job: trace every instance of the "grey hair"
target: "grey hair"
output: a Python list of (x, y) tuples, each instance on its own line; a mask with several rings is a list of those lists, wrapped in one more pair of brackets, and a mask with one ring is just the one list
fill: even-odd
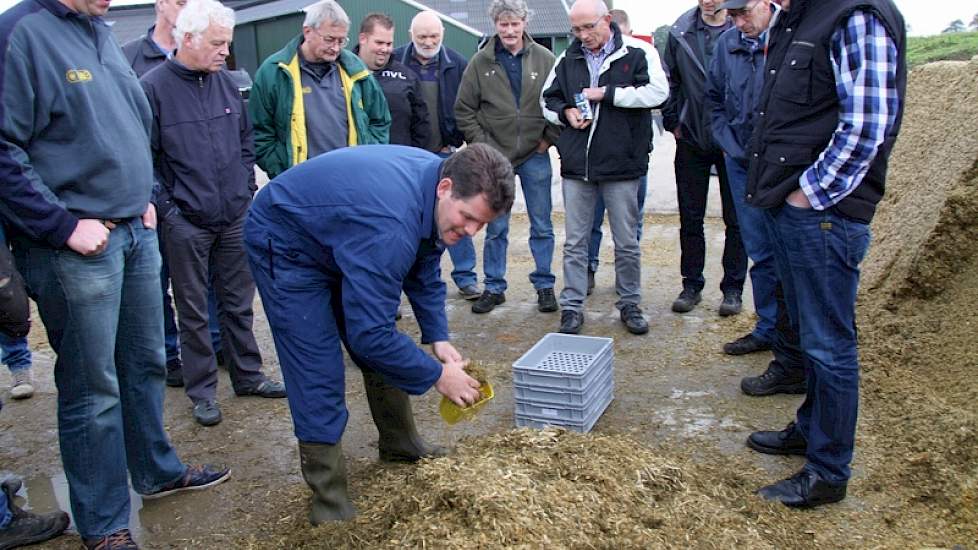
[(303, 27), (319, 28), (325, 22), (334, 25), (350, 28), (350, 20), (347, 14), (341, 6), (333, 0), (321, 0), (302, 9), (306, 13)]
[(203, 34), (211, 24), (225, 28), (233, 29), (235, 22), (235, 14), (233, 10), (226, 7), (216, 0), (189, 0), (176, 19), (172, 34), (178, 46), (182, 43), (184, 35), (191, 34), (194, 45), (199, 44)]
[(489, 7), (488, 14), (491, 20), (495, 23), (501, 17), (508, 14), (527, 22), (534, 13), (529, 9), (525, 0), (493, 0)]

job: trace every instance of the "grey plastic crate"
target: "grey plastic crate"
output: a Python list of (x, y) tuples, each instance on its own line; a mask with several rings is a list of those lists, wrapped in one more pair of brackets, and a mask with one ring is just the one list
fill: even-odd
[(514, 384), (514, 397), (517, 402), (529, 402), (541, 404), (551, 404), (563, 406), (582, 406), (613, 378), (613, 368), (602, 369), (593, 381), (586, 387), (581, 390), (571, 390), (563, 388), (554, 388), (546, 386), (528, 385), (518, 383)]
[(609, 395), (613, 395), (614, 383), (611, 377), (603, 386), (593, 393), (583, 405), (537, 403), (516, 401), (516, 415), (521, 416), (540, 419), (552, 419), (557, 421), (574, 422), (583, 422), (591, 416), (607, 399)]
[(517, 384), (580, 390), (586, 387), (603, 373), (603, 369), (611, 369), (613, 339), (594, 337), (550, 333), (545, 336), (526, 353), (513, 364), (514, 382)]
[(614, 399), (613, 393), (610, 393), (605, 400), (601, 401), (599, 406), (594, 409), (591, 416), (587, 418), (582, 422), (554, 420), (554, 419), (532, 417), (520, 415), (516, 415), (515, 419), (517, 427), (527, 427), (537, 429), (542, 429), (549, 426), (557, 426), (565, 428), (569, 430), (583, 433), (587, 433), (590, 431), (607, 408)]

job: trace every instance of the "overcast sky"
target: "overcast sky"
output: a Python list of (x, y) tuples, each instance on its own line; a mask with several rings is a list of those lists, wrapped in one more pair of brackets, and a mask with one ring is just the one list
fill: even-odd
[[(978, 11), (978, 3), (974, 0), (895, 0), (911, 28), (911, 35), (924, 35), (939, 34), (952, 20), (961, 19), (967, 25)], [(649, 34), (659, 26), (673, 23), (678, 16), (689, 8), (695, 5), (695, 0), (614, 0), (614, 6), (627, 11), (631, 18), (633, 29), (639, 33)], [(149, 3), (142, 0), (114, 0), (113, 5), (120, 5), (138, 3)], [(0, 12), (17, 2), (15, 0), (0, 0)], [(535, 0), (527, 0), (532, 9)], [(418, 0), (423, 4), (425, 0)]]

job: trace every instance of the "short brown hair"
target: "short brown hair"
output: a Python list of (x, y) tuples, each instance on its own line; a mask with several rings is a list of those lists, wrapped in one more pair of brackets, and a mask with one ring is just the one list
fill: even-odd
[(372, 34), (376, 26), (379, 25), (385, 29), (394, 29), (394, 22), (391, 17), (386, 14), (377, 12), (373, 12), (366, 16), (361, 23), (359, 33), (364, 34)]
[(484, 195), (491, 209), (497, 214), (507, 212), (511, 209), (515, 195), (515, 178), (512, 166), (508, 159), (495, 149), (485, 144), (476, 143), (459, 150), (446, 160), (443, 166), (442, 177), (452, 179), (452, 198), (465, 200), (478, 195)]

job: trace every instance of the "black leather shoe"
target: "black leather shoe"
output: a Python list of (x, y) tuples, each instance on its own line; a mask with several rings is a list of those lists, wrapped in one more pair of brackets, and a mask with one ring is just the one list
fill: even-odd
[(672, 311), (679, 313), (686, 313), (692, 310), (701, 300), (701, 292), (690, 289), (684, 289), (679, 295), (672, 305)]
[(757, 451), (765, 454), (786, 455), (795, 455), (806, 456), (807, 443), (804, 437), (796, 427), (795, 423), (791, 421), (783, 431), (758, 431), (751, 433), (747, 440), (747, 446)]
[(496, 306), (505, 303), (505, 293), (493, 293), (487, 290), (486, 290), (471, 307), (472, 313), (487, 313), (493, 310)]
[(740, 293), (732, 292), (725, 292), (718, 310), (719, 315), (725, 317), (739, 314), (742, 310), (742, 297)]
[(182, 372), (182, 361), (178, 358), (177, 358), (166, 363), (166, 369), (165, 384), (170, 387), (184, 387), (184, 382)]
[(554, 293), (553, 288), (544, 288), (538, 290), (538, 311), (547, 313), (552, 312), (556, 312), (558, 309), (558, 305)]
[(771, 350), (771, 344), (758, 339), (751, 333), (748, 334), (728, 343), (724, 344), (723, 349), (724, 353), (730, 355), (743, 355), (756, 352)]
[(649, 329), (648, 323), (643, 317), (641, 309), (636, 304), (627, 304), (620, 310), (620, 317), (629, 332), (633, 334), (639, 335), (647, 333)]
[(587, 283), (587, 289), (586, 293), (588, 296), (592, 294), (595, 287), (595, 271), (588, 269), (587, 276), (588, 274)]
[(477, 299), (480, 297), (481, 293), (477, 285), (469, 285), (459, 289), (458, 292), (459, 296), (466, 300), (472, 301)]
[(787, 506), (797, 508), (811, 508), (817, 506), (841, 501), (846, 497), (847, 484), (837, 485), (831, 485), (816, 473), (803, 469), (791, 477), (773, 484), (761, 488), (756, 492), (766, 500), (776, 500)]
[(580, 312), (569, 310), (564, 310), (561, 314), (561, 322), (559, 330), (560, 333), (569, 334), (578, 334), (581, 330), (584, 320), (583, 314)]
[(743, 393), (753, 396), (766, 396), (780, 393), (789, 394), (806, 394), (807, 386), (804, 372), (800, 369), (795, 372), (790, 372), (775, 360), (770, 362), (765, 372), (758, 376), (742, 378), (741, 387)]

